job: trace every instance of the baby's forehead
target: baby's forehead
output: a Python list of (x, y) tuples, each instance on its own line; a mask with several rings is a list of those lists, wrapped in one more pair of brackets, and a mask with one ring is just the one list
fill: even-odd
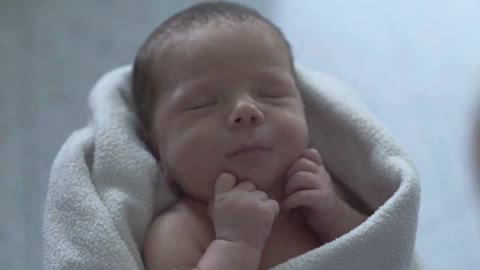
[[(221, 34), (230, 35), (234, 33), (240, 38), (244, 38), (243, 34), (247, 33), (256, 33), (257, 36), (266, 37), (271, 41), (273, 41), (283, 47), (287, 47), (287, 41), (283, 39), (280, 35), (272, 26), (260, 21), (252, 21), (240, 22), (225, 20), (219, 21), (212, 21), (206, 24), (185, 29), (168, 31), (168, 34), (157, 37), (154, 47), (153, 52), (158, 54), (167, 53), (171, 53), (171, 50), (178, 47), (192, 44), (208, 30), (208, 33), (212, 34), (221, 35)], [(222, 42), (228, 40), (226, 39), (216, 43), (219, 47), (223, 45)], [(286, 50), (287, 55), (290, 51)], [(186, 51), (184, 52), (187, 54), (190, 52)], [(196, 48), (190, 48), (194, 50)]]
[[(254, 42), (265, 48), (272, 48), (266, 50), (265, 53), (251, 53), (259, 50), (247, 42), (235, 42), (235, 39), (225, 40), (217, 36), (214, 40), (206, 38), (195, 39), (196, 34), (186, 35), (174, 36), (167, 44), (163, 44), (157, 47), (152, 56), (152, 68), (155, 74), (165, 77), (163, 75), (185, 73), (185, 71), (194, 69), (198, 66), (202, 69), (209, 68), (208, 64), (218, 65), (222, 65), (227, 68), (233, 63), (252, 61), (252, 65), (263, 60), (270, 62), (276, 65), (280, 65), (287, 67), (293, 71), (293, 69), (288, 50), (276, 45), (273, 41), (260, 39)], [(257, 77), (268, 77), (272, 75), (267, 73), (261, 73)]]

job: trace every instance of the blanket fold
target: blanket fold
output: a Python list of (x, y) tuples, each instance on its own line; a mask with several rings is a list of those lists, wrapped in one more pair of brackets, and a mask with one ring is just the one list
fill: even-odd
[[(131, 66), (125, 66), (109, 72), (98, 81), (90, 94), (89, 102), (92, 115), (87, 127), (73, 133), (61, 148), (52, 166), (45, 208), (43, 231), (46, 269), (144, 269), (141, 255), (144, 235), (152, 218), (176, 201), (176, 197), (168, 188), (154, 158), (147, 150), (138, 133), (138, 120), (134, 111), (130, 84)], [(414, 250), (420, 194), (419, 178), (413, 165), (407, 156), (348, 88), (336, 80), (324, 74), (296, 66), (310, 132), (310, 145), (318, 149), (328, 170), (366, 204), (374, 212), (364, 223), (345, 235), (314, 250), (274, 267), (275, 270), (292, 269), (367, 269), (372, 270), (419, 269)]]

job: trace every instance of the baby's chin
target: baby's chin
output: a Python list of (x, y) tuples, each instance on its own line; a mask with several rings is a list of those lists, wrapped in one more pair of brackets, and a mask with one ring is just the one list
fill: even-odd
[[(282, 177), (275, 174), (271, 172), (263, 171), (235, 172), (231, 170), (222, 172), (230, 173), (236, 177), (237, 184), (244, 181), (249, 181), (255, 184), (256, 189), (266, 192), (267, 194), (272, 190), (276, 190), (281, 187), (282, 183), (281, 182)], [(215, 180), (207, 184), (198, 186), (193, 186), (181, 188), (181, 193), (178, 194), (182, 197), (185, 196), (207, 203), (210, 202), (214, 196), (213, 192), (216, 180)]]
[(230, 172), (237, 178), (237, 183), (245, 181), (249, 181), (255, 184), (256, 188), (259, 190), (266, 191), (270, 190), (273, 185), (281, 178), (280, 173), (269, 170), (262, 168), (246, 171)]

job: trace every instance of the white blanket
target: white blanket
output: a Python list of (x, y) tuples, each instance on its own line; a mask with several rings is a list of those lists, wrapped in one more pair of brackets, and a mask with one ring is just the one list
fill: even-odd
[[(153, 216), (175, 202), (175, 197), (167, 188), (154, 159), (145, 148), (137, 133), (138, 121), (133, 111), (130, 84), (131, 66), (126, 66), (115, 70), (105, 75), (94, 87), (89, 98), (92, 118), (87, 127), (73, 133), (60, 150), (53, 164), (48, 188), (43, 227), (46, 269), (144, 269), (141, 253), (145, 232)], [(310, 71), (297, 67), (301, 82), (300, 88), (305, 101), (307, 118), (310, 130), (310, 145), (319, 150), (329, 171), (337, 177), (375, 212), (362, 224), (342, 237), (278, 266), (273, 269), (336, 269), (340, 270), (357, 269), (380, 270), (417, 269), (414, 251), (420, 191), (418, 176), (411, 161), (366, 109), (357, 101), (352, 92), (340, 83), (327, 75)]]

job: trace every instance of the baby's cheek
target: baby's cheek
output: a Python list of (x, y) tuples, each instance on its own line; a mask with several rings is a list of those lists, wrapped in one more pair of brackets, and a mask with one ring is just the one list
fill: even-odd
[(308, 145), (308, 128), (304, 119), (298, 116), (292, 116), (285, 119), (286, 121), (283, 122), (282, 129), (279, 133), (280, 135), (280, 139), (285, 146), (289, 153), (291, 155), (296, 158), (305, 150)]
[(213, 193), (213, 188), (210, 188), (215, 179), (215, 164), (219, 164), (215, 157), (214, 152), (216, 151), (215, 146), (203, 137), (201, 136), (178, 138), (179, 140), (177, 145), (171, 149), (172, 165), (176, 179), (175, 180), (186, 195), (205, 201), (210, 197), (210, 193)]
[(290, 167), (299, 157), (306, 148), (308, 144), (308, 131), (304, 120), (296, 115), (290, 117), (284, 117), (282, 122), (276, 126), (277, 128), (274, 133), (276, 151), (278, 154), (276, 160), (277, 177), (283, 177)]

